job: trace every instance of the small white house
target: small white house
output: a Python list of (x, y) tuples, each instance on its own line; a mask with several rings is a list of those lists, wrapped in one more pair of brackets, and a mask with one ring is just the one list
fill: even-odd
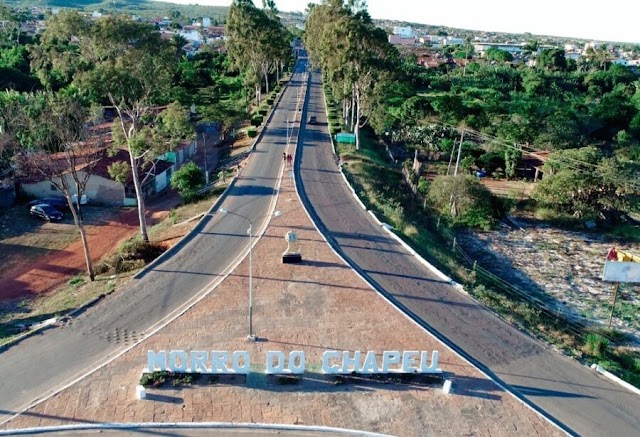
[(208, 17), (203, 17), (202, 20), (202, 27), (205, 28), (211, 27), (211, 19)]
[(191, 42), (202, 42), (202, 37), (199, 31), (197, 30), (182, 30), (178, 33), (186, 39)]
[(409, 38), (414, 36), (412, 28), (408, 26), (407, 27), (397, 26), (393, 28), (393, 33), (394, 35), (398, 35), (404, 38)]
[(446, 37), (445, 39), (444, 37), (442, 44), (445, 45), (461, 45), (465, 42), (463, 38), (455, 37)]

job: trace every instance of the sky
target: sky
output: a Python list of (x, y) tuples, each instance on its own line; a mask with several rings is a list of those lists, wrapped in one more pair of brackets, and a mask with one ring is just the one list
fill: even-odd
[[(401, 20), (432, 25), (441, 25), (466, 29), (518, 33), (529, 32), (533, 34), (574, 37), (602, 41), (614, 41), (640, 43), (640, 1), (636, 0), (535, 0), (524, 3), (516, 0), (455, 0), (450, 2), (442, 0), (368, 0), (368, 11), (373, 18)], [(310, 0), (276, 0), (277, 8), (282, 11), (304, 11)], [(231, 0), (171, 0), (172, 3), (226, 6), (231, 5)], [(261, 6), (262, 0), (254, 0), (255, 6)]]

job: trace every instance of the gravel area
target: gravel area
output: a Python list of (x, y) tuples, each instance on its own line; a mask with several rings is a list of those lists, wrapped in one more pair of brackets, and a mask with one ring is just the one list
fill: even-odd
[[(613, 246), (630, 253), (640, 253), (640, 243), (624, 244), (596, 233), (567, 231), (541, 225), (526, 225), (521, 229), (502, 228), (494, 231), (479, 233), (466, 233), (460, 237), (460, 245), (482, 266), (520, 289), (544, 298), (549, 304), (575, 318), (584, 319), (592, 323), (607, 325), (610, 315), (614, 285), (601, 280), (607, 251)], [(612, 326), (634, 335), (640, 346), (640, 285), (621, 284)]]

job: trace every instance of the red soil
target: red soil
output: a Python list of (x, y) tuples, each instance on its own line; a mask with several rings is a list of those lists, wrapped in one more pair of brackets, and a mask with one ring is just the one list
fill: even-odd
[[(45, 256), (34, 263), (18, 265), (0, 277), (0, 299), (12, 299), (24, 297), (31, 297), (48, 292), (67, 281), (75, 275), (86, 272), (86, 264), (82, 244), (79, 240), (63, 249)], [(86, 227), (87, 236), (91, 257), (95, 261), (99, 260), (110, 252), (122, 242), (139, 232), (137, 210), (132, 209), (122, 212), (108, 221), (103, 225)], [(175, 195), (171, 195), (166, 198), (149, 206), (146, 215), (148, 225), (156, 223), (164, 218), (172, 208), (179, 204), (179, 198)]]

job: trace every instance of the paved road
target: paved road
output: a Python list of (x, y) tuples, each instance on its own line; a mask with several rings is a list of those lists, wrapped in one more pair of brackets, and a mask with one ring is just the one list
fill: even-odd
[(326, 125), (326, 117), (319, 74), (313, 74), (304, 119), (314, 115), (320, 124), (301, 126), (301, 145), (298, 149), (296, 175), (303, 200), (322, 231), (347, 260), (362, 274), (431, 330), (471, 358), (527, 400), (566, 426), (569, 431), (585, 435), (640, 436), (640, 397), (596, 375), (588, 369), (552, 350), (509, 325), (459, 291), (441, 280), (417, 261), (398, 243), (389, 237), (355, 201), (340, 175), (331, 147)]
[[(126, 347), (143, 338), (161, 321), (192, 300), (230, 268), (234, 259), (242, 255), (248, 246), (247, 222), (231, 214), (218, 213), (207, 216), (199, 231), (179, 252), (180, 256), (171, 256), (140, 278), (133, 281), (131, 286), (110, 296), (69, 323), (24, 340), (0, 354), (0, 423), (32, 403), (75, 379), (81, 374), (120, 352)], [(229, 191), (222, 206), (253, 221), (254, 234), (267, 219), (283, 164), (282, 155), (286, 145), (287, 116), (296, 110), (297, 91), (303, 84), (301, 72), (305, 67), (300, 63), (266, 131), (239, 178)], [(238, 326), (238, 336), (246, 336), (247, 326)], [(146, 364), (146, 357), (140, 357), (141, 370)]]

